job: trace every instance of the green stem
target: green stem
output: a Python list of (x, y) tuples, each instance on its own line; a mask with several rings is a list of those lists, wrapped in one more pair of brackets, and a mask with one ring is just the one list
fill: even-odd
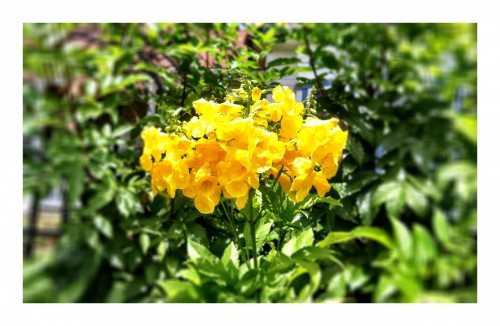
[(252, 246), (254, 262), (254, 268), (257, 269), (258, 267), (257, 253), (256, 244), (255, 219), (254, 221), (253, 214), (253, 196), (254, 192), (250, 191), (249, 195), (250, 207), (250, 221), (249, 221), (251, 237), (252, 242)]
[(224, 201), (222, 199), (221, 201), (221, 205), (226, 215), (229, 224), (227, 224), (228, 227), (232, 233), (235, 241), (235, 244), (241, 249), (244, 256), (244, 259), (247, 266), (250, 270), (250, 266), (248, 260), (248, 255), (247, 255), (245, 250), (243, 250), (243, 247), (241, 243), (237, 234), (235, 225), (232, 218), (232, 214), (229, 214), (229, 213), (226, 206)]
[(281, 167), (271, 188), (271, 190), (274, 190), (274, 188), (279, 179), (279, 178), (281, 175), (283, 171), (284, 167), (284, 165), (281, 166), (283, 167)]

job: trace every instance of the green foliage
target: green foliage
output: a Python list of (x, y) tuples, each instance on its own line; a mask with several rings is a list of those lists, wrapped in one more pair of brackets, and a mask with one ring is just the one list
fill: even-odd
[[(24, 24), (23, 29), (23, 195), (44, 197), (53, 189), (65, 184), (64, 204), (69, 217), (54, 253), (24, 261), (24, 302), (475, 302), (477, 278), (477, 215), (476, 24), (305, 24), (292, 27), (281, 24), (246, 25), (244, 32), (236, 24)], [(242, 211), (235, 210), (233, 202), (223, 198), (213, 215), (203, 215), (180, 193), (174, 198), (152, 196), (147, 176), (138, 164), (142, 146), (139, 132), (147, 125), (169, 129), (193, 116), (192, 101), (201, 98), (223, 101), (228, 89), (239, 87), (242, 82), (270, 92), (280, 78), (297, 76), (298, 86), (315, 87), (304, 105), (322, 118), (337, 117), (349, 134), (347, 149), (325, 199), (311, 193), (300, 203), (293, 203), (269, 175)], [(300, 56), (265, 60), (281, 44), (296, 44)], [(245, 46), (237, 46), (243, 34), (248, 36)]]

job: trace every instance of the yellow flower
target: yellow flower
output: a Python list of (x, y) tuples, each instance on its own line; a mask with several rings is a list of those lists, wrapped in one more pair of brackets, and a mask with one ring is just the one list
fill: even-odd
[(248, 152), (243, 150), (236, 150), (230, 152), (226, 160), (219, 163), (217, 167), (217, 172), (219, 184), (223, 187), (223, 193), (226, 198), (237, 198), (238, 209), (242, 205), (241, 209), (245, 205), (250, 187), (257, 189), (259, 186), (259, 181), (257, 173), (253, 171), (252, 166)]
[(216, 114), (219, 110), (219, 105), (211, 101), (209, 102), (204, 99), (203, 99), (198, 100), (193, 102), (193, 106), (195, 110), (198, 115), (205, 115), (210, 116)]
[(218, 184), (217, 177), (212, 173), (207, 164), (198, 170), (194, 175), (193, 182), (183, 189), (183, 194), (187, 197), (194, 198), (194, 203), (199, 212), (206, 214), (211, 214), (219, 203), (221, 191), (221, 188)]
[(303, 120), (302, 116), (298, 115), (294, 115), (292, 116), (288, 115), (284, 115), (281, 121), (280, 135), (284, 141), (297, 138), (298, 132), (302, 125)]
[(338, 126), (338, 119), (323, 120), (308, 118), (304, 123), (298, 134), (297, 144), (297, 148), (306, 155), (310, 155), (314, 162), (322, 165), (327, 157), (331, 154), (333, 161), (328, 164), (335, 162), (337, 165), (347, 141), (347, 132), (342, 131)]
[(140, 158), (140, 166), (146, 171), (150, 171), (153, 163), (151, 159), (151, 155), (149, 154), (143, 153)]
[(309, 117), (304, 121), (305, 108), (302, 103), (296, 101), (294, 92), (287, 87), (277, 86), (272, 92), (273, 103), (261, 98), (263, 92), (257, 87), (252, 89), (251, 96), (253, 103), (247, 113), (242, 106), (230, 101), (248, 98), (247, 91), (241, 88), (235, 90), (225, 98), (229, 100), (219, 104), (202, 99), (192, 102), (197, 115), (182, 125), (182, 135), (164, 133), (153, 127), (147, 127), (141, 134), (144, 141), (144, 148), (139, 163), (144, 170), (150, 172), (153, 195), (165, 191), (173, 198), (179, 189), (186, 197), (193, 198), (196, 209), (205, 214), (212, 214), (222, 195), (228, 198), (235, 198), (237, 209), (242, 209), (248, 201), (250, 189), (259, 189), (259, 175), (266, 173), (274, 176), (289, 197), (296, 202), (302, 201), (307, 195), (311, 188), (315, 187), (319, 196), (323, 197), (332, 188), (327, 180), (335, 175), (347, 140), (347, 133), (340, 129), (337, 119), (323, 120)]
[(259, 88), (256, 87), (252, 89), (252, 101), (255, 101), (253, 102), (260, 100), (262, 92)]
[(285, 153), (285, 145), (282, 141), (278, 140), (277, 134), (261, 129), (256, 129), (257, 139), (257, 143), (254, 150), (252, 154), (252, 160), (253, 170), (259, 173), (263, 173), (270, 169), (274, 163), (278, 163), (283, 157)]
[(272, 93), (272, 97), (275, 102), (281, 102), (284, 100), (285, 94), (285, 93), (282, 87), (281, 86), (277, 86), (277, 87), (273, 89)]

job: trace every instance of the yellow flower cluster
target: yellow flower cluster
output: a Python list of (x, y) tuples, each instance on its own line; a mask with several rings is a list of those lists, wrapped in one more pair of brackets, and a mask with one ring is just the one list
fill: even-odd
[(303, 104), (295, 101), (295, 93), (286, 87), (277, 86), (272, 92), (273, 104), (261, 98), (262, 91), (255, 87), (248, 95), (242, 89), (235, 90), (239, 98), (248, 102), (247, 107), (236, 103), (237, 98), (229, 95), (224, 103), (216, 103), (202, 99), (192, 102), (197, 115), (182, 125), (179, 133), (164, 133), (153, 127), (146, 128), (142, 133), (144, 148), (140, 161), (142, 168), (151, 173), (151, 187), (154, 195), (165, 190), (174, 198), (177, 189), (182, 190), (183, 195), (194, 199), (195, 206), (201, 213), (210, 214), (219, 203), (221, 194), (226, 198), (235, 198), (237, 207), (241, 209), (246, 205), (250, 188), (259, 188), (259, 174), (272, 175), (276, 178), (290, 198), (296, 202), (302, 201), (313, 185), (322, 198), (331, 187), (327, 180), (336, 174), (341, 156), (347, 140), (347, 132), (340, 129), (338, 125), (338, 119), (321, 120), (314, 117), (303, 118), (305, 111)]

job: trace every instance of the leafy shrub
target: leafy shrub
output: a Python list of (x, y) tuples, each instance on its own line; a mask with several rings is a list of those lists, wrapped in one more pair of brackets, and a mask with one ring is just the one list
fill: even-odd
[[(67, 185), (63, 203), (68, 216), (56, 249), (49, 257), (26, 260), (24, 270), (24, 302), (443, 302), (476, 302), (476, 258), (476, 25), (467, 24), (305, 24), (291, 28), (281, 24), (247, 25), (243, 31), (235, 24), (24, 24), (23, 186), (25, 195), (42, 198), (61, 184)], [(250, 98), (254, 86), (270, 95), (280, 78), (297, 76), (297, 88), (314, 86), (303, 106), (322, 119), (339, 119), (339, 128), (349, 132), (346, 151), (323, 199), (314, 190), (302, 200), (292, 201), (270, 175), (239, 209), (224, 197), (211, 214), (202, 214), (188, 197), (152, 194), (149, 175), (139, 166), (144, 148), (140, 135), (147, 126), (168, 131), (194, 117), (199, 98), (221, 104), (229, 91), (241, 86)], [(265, 62), (274, 47), (284, 42), (297, 44), (296, 52), (307, 60), (307, 67), (294, 58), (281, 58)]]

